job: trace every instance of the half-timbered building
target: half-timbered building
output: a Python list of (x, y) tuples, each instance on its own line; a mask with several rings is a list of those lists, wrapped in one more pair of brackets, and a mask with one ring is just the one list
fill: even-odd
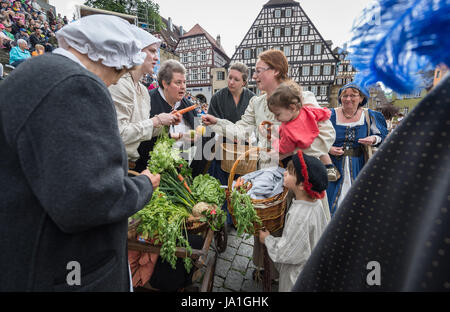
[[(336, 67), (338, 59), (331, 50), (332, 43), (324, 39), (297, 1), (290, 0), (270, 0), (265, 4), (233, 56), (231, 62), (237, 61), (245, 63), (250, 69), (250, 78), (254, 74), (257, 56), (267, 49), (278, 49), (284, 52), (289, 62), (289, 77), (299, 83), (306, 90), (312, 91), (321, 105), (328, 106), (331, 87), (335, 81)], [(256, 83), (250, 79), (249, 88), (256, 92)]]
[(213, 94), (212, 77), (212, 69), (225, 67), (231, 60), (221, 46), (219, 36), (216, 41), (211, 35), (197, 23), (193, 28), (181, 37), (176, 48), (176, 52), (180, 57), (181, 63), (186, 67), (187, 91), (200, 100), (209, 103)]

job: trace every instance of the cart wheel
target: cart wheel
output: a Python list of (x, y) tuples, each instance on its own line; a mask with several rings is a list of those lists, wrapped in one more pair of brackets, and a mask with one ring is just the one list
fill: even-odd
[(226, 250), (227, 246), (228, 233), (227, 232), (227, 227), (225, 224), (220, 231), (216, 232), (215, 233), (215, 243), (217, 251), (219, 254), (224, 252)]

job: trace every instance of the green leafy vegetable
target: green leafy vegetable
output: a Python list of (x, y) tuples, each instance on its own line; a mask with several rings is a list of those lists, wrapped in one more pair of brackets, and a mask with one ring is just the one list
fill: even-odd
[[(186, 248), (187, 255), (192, 254), (192, 250), (187, 239), (187, 233), (185, 223), (189, 213), (182, 207), (177, 206), (172, 203), (166, 195), (158, 190), (153, 193), (152, 200), (147, 204), (145, 208), (138, 212), (132, 217), (142, 220), (137, 229), (137, 233), (141, 234), (144, 239), (154, 240), (154, 244), (158, 245), (161, 244), (160, 256), (166, 261), (175, 269), (177, 258), (175, 254), (177, 246)], [(192, 267), (192, 259), (186, 257), (184, 261), (185, 268), (189, 272)]]
[(239, 189), (234, 189), (231, 195), (231, 203), (233, 214), (233, 216), (236, 221), (236, 226), (238, 237), (244, 233), (251, 235), (255, 235), (255, 224), (263, 225), (254, 208), (253, 204), (250, 197), (246, 192), (244, 188), (237, 188)]
[(197, 202), (204, 202), (212, 204), (216, 204), (220, 208), (224, 203), (226, 198), (226, 194), (224, 189), (222, 189), (219, 180), (207, 174), (205, 175), (199, 175), (194, 178), (192, 186), (192, 193)]

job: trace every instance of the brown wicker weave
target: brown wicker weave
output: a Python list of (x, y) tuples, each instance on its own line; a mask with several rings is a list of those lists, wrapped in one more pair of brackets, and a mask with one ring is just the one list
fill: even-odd
[[(284, 227), (285, 212), (287, 204), (286, 199), (288, 193), (288, 189), (284, 188), (283, 192), (271, 198), (259, 200), (252, 199), (252, 202), (257, 214), (260, 218), (264, 227), (270, 232), (274, 232)], [(238, 158), (232, 167), (228, 181), (228, 186), (227, 199), (228, 207), (234, 223), (236, 226), (236, 221), (233, 214), (233, 208), (231, 204), (231, 200), (232, 186), (236, 172), (236, 169), (240, 161), (246, 157), (251, 153), (255, 152), (259, 152), (263, 149), (259, 147), (252, 148)], [(255, 232), (259, 231), (260, 227), (255, 223)]]
[[(231, 170), (236, 161), (238, 157), (242, 155), (246, 152), (250, 150), (251, 146), (245, 145), (234, 144), (222, 143), (222, 155), (221, 166), (222, 170), (228, 173), (231, 173)], [(247, 155), (238, 165), (235, 170), (235, 174), (244, 175), (251, 172), (256, 171), (258, 161), (256, 152), (252, 152)]]

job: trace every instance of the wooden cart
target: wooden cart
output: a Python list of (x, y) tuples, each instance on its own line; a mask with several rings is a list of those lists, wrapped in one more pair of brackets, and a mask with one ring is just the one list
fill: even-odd
[[(199, 292), (211, 292), (213, 285), (217, 254), (225, 251), (227, 246), (227, 238), (228, 236), (225, 225), (221, 231), (213, 232), (206, 224), (199, 230), (195, 231), (195, 233), (202, 235), (204, 240), (204, 243), (201, 249), (193, 249), (192, 254), (188, 256), (193, 260), (194, 268), (194, 277), (196, 271), (204, 271), (202, 272), (197, 272), (203, 274), (203, 280)], [(130, 250), (156, 254), (160, 255), (160, 246), (154, 245), (150, 243), (138, 241), (134, 239), (128, 239), (128, 249)], [(187, 256), (186, 248), (177, 247), (176, 250), (176, 257), (181, 258), (186, 258)], [(129, 176), (135, 176), (140, 175), (136, 172), (129, 170)], [(145, 285), (144, 288), (150, 291), (159, 291), (156, 289), (152, 289), (149, 285)], [(213, 254), (208, 252), (213, 249)]]
[[(192, 254), (188, 256), (193, 260), (194, 266), (194, 275), (199, 274), (203, 274), (203, 280), (199, 292), (210, 292), (212, 291), (217, 255), (217, 254), (226, 250), (226, 240), (227, 235), (225, 226), (222, 231), (214, 232), (209, 228), (208, 228), (200, 234), (204, 237), (204, 243), (201, 249), (193, 249)], [(131, 250), (149, 253), (160, 254), (160, 246), (153, 245), (147, 242), (144, 242), (128, 239), (128, 249)], [(176, 256), (179, 258), (187, 258), (187, 253), (185, 248), (176, 247)], [(152, 291), (159, 291), (156, 289), (152, 289), (149, 285), (145, 285), (143, 288)], [(212, 249), (212, 253), (208, 252)]]

